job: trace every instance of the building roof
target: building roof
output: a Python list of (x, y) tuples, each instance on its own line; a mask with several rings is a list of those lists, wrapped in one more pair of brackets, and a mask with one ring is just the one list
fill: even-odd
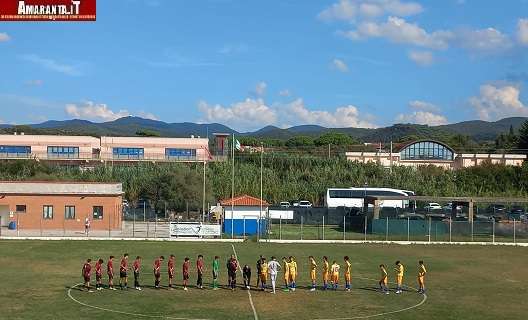
[(6, 194), (43, 195), (101, 195), (105, 196), (110, 195), (123, 195), (122, 184), (120, 183), (106, 183), (84, 182), (68, 182), (46, 181), (0, 181), (0, 195)]
[(269, 204), (264, 200), (244, 194), (244, 195), (237, 196), (233, 198), (221, 200), (220, 203), (223, 206), (260, 206), (262, 203), (262, 206), (269, 206)]

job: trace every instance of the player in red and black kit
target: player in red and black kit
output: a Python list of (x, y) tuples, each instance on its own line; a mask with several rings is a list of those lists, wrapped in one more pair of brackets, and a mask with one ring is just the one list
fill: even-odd
[(99, 258), (95, 265), (96, 279), (96, 290), (100, 291), (101, 290), (103, 289), (102, 280), (102, 275), (103, 259)]
[(171, 290), (173, 289), (173, 285), (174, 271), (174, 262), (175, 256), (171, 254), (169, 258), (167, 266), (168, 270), (168, 282), (169, 290)]
[(142, 290), (139, 283), (139, 277), (141, 265), (141, 257), (139, 256), (137, 256), (133, 264), (134, 280), (134, 285), (135, 289), (140, 291)]
[(120, 278), (119, 282), (120, 288), (121, 290), (128, 289), (128, 284), (127, 286), (128, 280), (128, 274), (127, 276), (128, 268), (128, 253), (125, 253), (122, 258), (120, 262)]
[(231, 256), (227, 263), (228, 275), (228, 283), (231, 288), (232, 291), (234, 291), (236, 287), (236, 275), (238, 267), (238, 262), (233, 254)]
[(113, 283), (114, 273), (113, 262), (114, 256), (110, 256), (108, 261), (107, 264), (107, 272), (109, 284), (109, 289), (114, 290), (116, 290)]
[(189, 276), (190, 260), (187, 256), (184, 260), (183, 267), (182, 265), (183, 281), (183, 288), (186, 292), (188, 290), (187, 286), (188, 284)]
[(202, 289), (203, 289), (203, 280), (204, 268), (204, 264), (203, 255), (199, 254), (196, 262), (197, 274), (197, 288)]
[(165, 257), (161, 256), (155, 260), (153, 266), (153, 270), (155, 278), (155, 288), (158, 289), (160, 288), (161, 268), (161, 262), (165, 259), (163, 258)]
[(82, 268), (82, 274), (84, 281), (84, 286), (88, 292), (93, 292), (90, 287), (91, 271), (92, 266), (91, 265), (91, 259), (87, 259)]

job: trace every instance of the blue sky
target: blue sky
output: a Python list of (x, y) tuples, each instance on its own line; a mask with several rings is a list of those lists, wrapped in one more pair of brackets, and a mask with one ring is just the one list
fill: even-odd
[(136, 115), (171, 122), (220, 122), (242, 131), (273, 125), (284, 127), (301, 124), (317, 124), (330, 127), (378, 127), (400, 122), (436, 125), (472, 119), (495, 120), (510, 116), (528, 116), (528, 0), (473, 0), (411, 1), (404, 0), (264, 1), (220, 0), (198, 1), (142, 0), (106, 1), (98, 0), (97, 21), (92, 23), (0, 23), (0, 121), (6, 123), (28, 123), (77, 118), (101, 122), (128, 115)]

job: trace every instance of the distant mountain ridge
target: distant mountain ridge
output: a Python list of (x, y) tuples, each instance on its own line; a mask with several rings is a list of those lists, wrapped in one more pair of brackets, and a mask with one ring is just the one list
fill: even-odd
[[(374, 142), (394, 140), (404, 137), (412, 136), (433, 138), (440, 138), (447, 135), (460, 134), (467, 136), (478, 142), (494, 140), (499, 134), (508, 132), (511, 125), (516, 131), (528, 117), (513, 117), (491, 122), (479, 120), (465, 121), (448, 125), (434, 126), (411, 124), (397, 124), (387, 127), (373, 129), (361, 128), (328, 128), (316, 125), (301, 125), (288, 128), (279, 128), (275, 126), (267, 126), (252, 132), (239, 132), (227, 126), (218, 123), (202, 124), (189, 122), (171, 123), (137, 117), (125, 117), (116, 120), (100, 123), (77, 119), (60, 121), (52, 120), (37, 124), (26, 125), (32, 129), (39, 129), (46, 132), (57, 132), (54, 134), (83, 134), (100, 136), (104, 135), (115, 136), (133, 136), (142, 131), (150, 131), (165, 137), (190, 137), (191, 135), (204, 137), (210, 136), (214, 133), (225, 133), (262, 138), (286, 140), (295, 136), (303, 135), (315, 137), (330, 131), (346, 133), (364, 142)], [(0, 125), (0, 131), (9, 130), (13, 125)]]

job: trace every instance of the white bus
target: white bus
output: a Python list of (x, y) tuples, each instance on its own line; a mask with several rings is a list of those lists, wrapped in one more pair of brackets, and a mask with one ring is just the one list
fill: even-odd
[[(388, 188), (360, 187), (354, 187), (350, 188), (328, 188), (325, 197), (325, 206), (328, 208), (345, 207), (354, 208), (363, 208), (363, 198), (366, 196), (413, 196), (415, 192), (411, 191)], [(383, 200), (379, 203), (381, 207), (401, 208), (405, 208), (409, 207), (409, 200)]]

